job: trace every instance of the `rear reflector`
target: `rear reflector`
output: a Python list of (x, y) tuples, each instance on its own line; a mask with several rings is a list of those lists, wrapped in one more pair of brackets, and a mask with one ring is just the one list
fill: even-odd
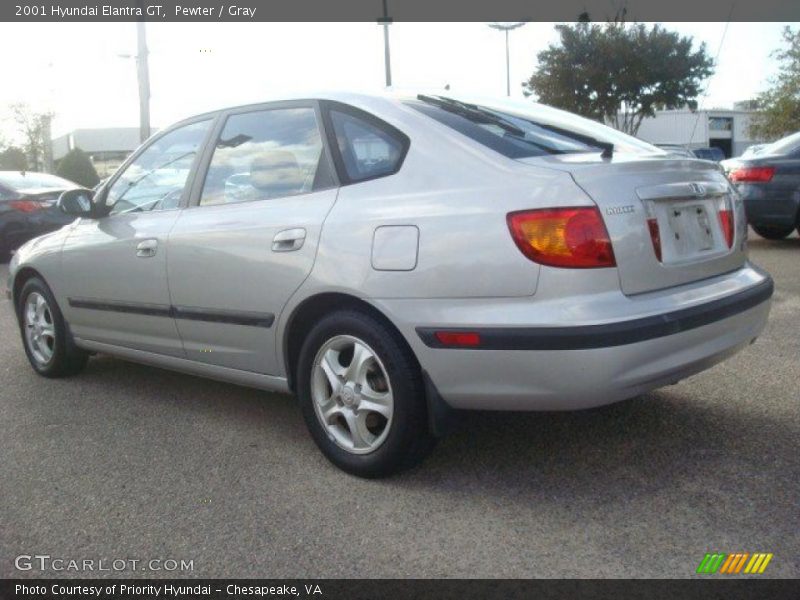
[(587, 268), (614, 267), (616, 263), (610, 239), (598, 207), (572, 207), (570, 208), (527, 210), (508, 214), (507, 219), (508, 226), (515, 243), (526, 257), (538, 263), (550, 266), (570, 268)]
[(728, 248), (732, 248), (734, 239), (735, 229), (734, 215), (732, 203), (729, 196), (725, 196), (724, 198), (720, 198), (717, 205), (717, 210), (720, 226)]
[(658, 222), (656, 218), (648, 218), (647, 221), (649, 231), (651, 238), (654, 251), (656, 258), (660, 261), (662, 261), (662, 257), (660, 233)]
[(475, 347), (480, 345), (480, 335), (475, 332), (445, 331), (437, 331), (434, 335), (440, 343), (446, 346), (461, 347)]
[(731, 248), (733, 244), (734, 230), (732, 210), (720, 210), (718, 214), (719, 214), (720, 223), (723, 231), (728, 248)]
[(771, 181), (775, 172), (775, 167), (763, 166), (765, 167), (744, 167), (736, 169), (730, 172), (728, 176), (731, 182), (738, 183), (763, 183)]
[(10, 207), (18, 211), (26, 213), (30, 213), (35, 212), (44, 208), (44, 204), (36, 201), (30, 200), (18, 200), (14, 201), (10, 201), (9, 204)]

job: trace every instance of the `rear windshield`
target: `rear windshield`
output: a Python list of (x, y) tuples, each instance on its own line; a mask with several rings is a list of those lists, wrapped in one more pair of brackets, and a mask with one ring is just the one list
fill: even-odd
[(510, 108), (464, 102), (441, 96), (427, 96), (421, 95), (414, 99), (405, 101), (407, 105), (470, 138), (510, 158), (521, 158), (547, 155), (598, 152), (609, 150), (631, 154), (664, 154), (658, 148), (595, 122), (561, 111), (530, 103), (526, 107)]
[(799, 149), (800, 149), (800, 132), (799, 132), (783, 138), (773, 143), (766, 146), (758, 151), (758, 154), (763, 155), (783, 155), (790, 154)]
[(2, 172), (0, 175), (0, 183), (15, 190), (25, 190), (43, 188), (51, 188), (70, 189), (78, 186), (74, 183), (53, 175), (43, 173), (29, 172)]

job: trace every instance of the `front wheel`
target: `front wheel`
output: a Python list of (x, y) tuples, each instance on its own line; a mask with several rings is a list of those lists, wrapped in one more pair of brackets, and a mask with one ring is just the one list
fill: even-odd
[(322, 319), (307, 336), (300, 353), (297, 374), (297, 390), (305, 421), (315, 441), (325, 456), (338, 467), (354, 475), (371, 478), (387, 476), (416, 464), (428, 454), (436, 441), (429, 432), (424, 388), (419, 367), (411, 352), (400, 337), (380, 321), (367, 313), (355, 311), (339, 311)]
[(753, 225), (753, 230), (760, 236), (766, 239), (775, 240), (783, 239), (792, 233), (793, 229), (792, 227), (758, 226)]
[(23, 344), (30, 363), (36, 372), (43, 376), (53, 378), (73, 375), (84, 369), (88, 359), (88, 354), (74, 345), (68, 334), (66, 324), (56, 301), (48, 286), (40, 279), (36, 277), (27, 280), (20, 293), (17, 309)]

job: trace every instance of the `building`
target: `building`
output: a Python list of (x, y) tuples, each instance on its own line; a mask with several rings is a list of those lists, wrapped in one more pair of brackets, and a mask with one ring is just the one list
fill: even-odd
[(718, 147), (724, 152), (726, 157), (740, 156), (748, 146), (763, 142), (751, 137), (749, 133), (749, 125), (754, 111), (741, 109), (742, 103), (737, 103), (734, 110), (718, 109), (707, 109), (695, 111), (684, 109), (656, 111), (656, 117), (644, 119), (637, 134), (639, 138), (656, 145), (678, 145), (693, 149), (705, 147)]
[(52, 153), (53, 161), (56, 167), (61, 159), (72, 149), (79, 148), (89, 155), (100, 178), (103, 179), (111, 175), (140, 143), (138, 127), (78, 129), (52, 140)]

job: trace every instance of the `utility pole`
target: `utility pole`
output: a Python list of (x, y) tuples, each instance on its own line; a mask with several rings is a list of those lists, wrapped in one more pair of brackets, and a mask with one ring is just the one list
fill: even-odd
[(137, 69), (140, 105), (140, 141), (142, 142), (150, 137), (150, 88), (149, 75), (148, 52), (146, 38), (145, 24), (144, 20), (137, 21)]
[(53, 115), (50, 111), (41, 116), (42, 122), (43, 163), (43, 172), (49, 173), (53, 172), (52, 132), (52, 119)]
[(515, 22), (511, 23), (490, 23), (488, 27), (505, 32), (505, 41), (507, 76), (507, 96), (510, 96), (510, 65), (509, 42), (509, 31), (525, 25), (525, 22)]
[(383, 17), (378, 19), (378, 23), (383, 25), (384, 33), (385, 75), (385, 84), (388, 88), (392, 85), (390, 52), (389, 27), (392, 21), (388, 14), (388, 0), (383, 0)]

